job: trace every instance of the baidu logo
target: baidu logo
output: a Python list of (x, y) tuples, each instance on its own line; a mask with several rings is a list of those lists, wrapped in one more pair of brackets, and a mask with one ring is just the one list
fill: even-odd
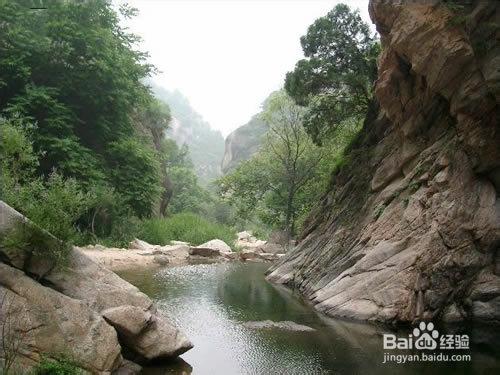
[(438, 341), (437, 340), (439, 336), (439, 332), (434, 328), (434, 323), (430, 322), (426, 324), (425, 322), (420, 322), (419, 327), (413, 329), (413, 335), (416, 339), (415, 340), (415, 348), (417, 349), (424, 350), (422, 349), (432, 350), (436, 349), (438, 345)]
[(383, 334), (383, 348), (387, 350), (400, 349), (404, 350), (409, 349), (425, 350), (448, 349), (469, 349), (469, 339), (468, 335), (458, 335), (440, 334), (432, 322), (420, 322), (407, 337), (398, 337), (393, 334)]
[[(466, 352), (457, 352), (448, 354), (445, 350), (469, 349), (469, 339), (468, 335), (448, 334), (440, 334), (432, 322), (420, 322), (407, 337), (399, 337), (393, 334), (383, 334), (383, 349), (388, 351), (384, 353), (382, 364), (393, 362), (398, 364), (410, 362), (429, 361), (448, 362), (471, 361), (471, 355)], [(390, 350), (397, 350), (391, 352)]]

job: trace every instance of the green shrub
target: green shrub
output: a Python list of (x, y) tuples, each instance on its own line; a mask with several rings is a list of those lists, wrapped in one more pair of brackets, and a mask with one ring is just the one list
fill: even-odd
[(41, 228), (49, 232), (59, 239), (64, 242), (71, 243), (75, 240), (77, 233), (75, 226), (76, 222), (88, 208), (91, 200), (89, 195), (83, 192), (76, 180), (63, 178), (62, 176), (53, 172), (45, 182), (42, 178), (35, 179), (23, 185), (10, 186), (5, 191), (5, 199), (7, 203), (22, 213)]
[(11, 230), (0, 238), (0, 248), (8, 252), (20, 252), (30, 254), (35, 257), (51, 259), (57, 265), (64, 265), (71, 249), (71, 245), (67, 243), (63, 242), (52, 236), (40, 228), (36, 226), (23, 223), (20, 223)]
[(43, 357), (41, 362), (33, 369), (32, 374), (35, 375), (68, 375), (83, 374), (83, 372), (74, 362), (64, 358), (51, 359), (49, 358)]
[(197, 215), (189, 213), (180, 213), (164, 219), (150, 219), (143, 222), (140, 229), (139, 237), (143, 240), (153, 244), (164, 245), (169, 244), (170, 241), (175, 240), (188, 242), (194, 245), (198, 245), (216, 238), (220, 239), (232, 246), (235, 239), (235, 232), (230, 228), (221, 224), (213, 223)]

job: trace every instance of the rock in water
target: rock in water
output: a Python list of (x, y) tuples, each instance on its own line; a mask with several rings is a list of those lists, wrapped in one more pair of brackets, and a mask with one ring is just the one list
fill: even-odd
[(294, 322), (290, 321), (282, 321), (276, 322), (269, 320), (263, 321), (251, 321), (243, 323), (243, 326), (253, 329), (279, 329), (292, 331), (303, 332), (312, 332), (316, 330), (308, 326), (298, 324)]
[(153, 313), (134, 306), (120, 306), (103, 311), (104, 318), (116, 329), (121, 340), (125, 343), (127, 348), (131, 348), (137, 356), (135, 359), (140, 362), (171, 358), (183, 353), (187, 348), (192, 346), (188, 340), (183, 336), (178, 336), (178, 330), (162, 316), (157, 313)]
[[(120, 367), (122, 359), (120, 352), (122, 347), (138, 361), (142, 362), (175, 357), (193, 347), (190, 341), (162, 315), (157, 310), (152, 300), (135, 287), (104, 267), (94, 262), (79, 249), (74, 248), (69, 255), (68, 261), (64, 268), (38, 267), (37, 262), (45, 265), (46, 260), (35, 257), (28, 262), (12, 262), (9, 253), (0, 248), (1, 260), (10, 264), (0, 263), (0, 288), (9, 295), (17, 295), (20, 301), (15, 303), (26, 306), (30, 331), (30, 341), (23, 344), (23, 352), (27, 358), (39, 359), (38, 353), (51, 353), (55, 350), (70, 354), (80, 367), (96, 373), (110, 371)], [(33, 225), (18, 213), (0, 200), (0, 231), (8, 230), (19, 217), (28, 225)]]
[(466, 21), (461, 26), (451, 22), (457, 15), (440, 2), (412, 3), (370, 0), (369, 11), (381, 35), (382, 51), (379, 61), (379, 76), (375, 86), (377, 103), (371, 107), (355, 146), (350, 152), (350, 162), (341, 168), (332, 181), (332, 187), (306, 221), (299, 244), (270, 269), (268, 280), (293, 285), (312, 301), (317, 309), (329, 315), (356, 319), (392, 322), (426, 319), (455, 321), (466, 319), (500, 322), (500, 287), (498, 247), (500, 240), (500, 131), (499, 124), (500, 80), (498, 49), (480, 50), (474, 39), (496, 46), (495, 31), (484, 32), (498, 14), (500, 3), (493, 1), (474, 2), (464, 8)]

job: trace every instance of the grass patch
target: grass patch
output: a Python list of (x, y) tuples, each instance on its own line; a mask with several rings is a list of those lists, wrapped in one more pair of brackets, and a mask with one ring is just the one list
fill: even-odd
[(175, 240), (188, 242), (193, 245), (199, 245), (213, 239), (221, 239), (230, 246), (234, 246), (233, 244), (236, 237), (234, 230), (227, 226), (221, 224), (213, 223), (195, 214), (187, 213), (180, 213), (167, 218), (161, 219), (157, 218), (144, 221), (141, 226), (139, 238), (151, 244), (166, 245), (170, 243), (170, 241)]
[(63, 357), (54, 359), (43, 357), (41, 362), (32, 370), (31, 374), (36, 375), (77, 375), (85, 373), (72, 361)]

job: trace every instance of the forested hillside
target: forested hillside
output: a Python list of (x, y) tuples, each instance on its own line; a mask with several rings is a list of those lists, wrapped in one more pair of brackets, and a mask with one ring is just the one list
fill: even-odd
[[(147, 238), (153, 228), (146, 222), (153, 217), (162, 217), (181, 212), (212, 212), (213, 201), (200, 186), (187, 150), (165, 137), (172, 118), (168, 105), (156, 99), (144, 83), (155, 73), (155, 68), (144, 61), (148, 55), (138, 49), (139, 39), (120, 25), (120, 19), (135, 16), (135, 10), (126, 6), (121, 6), (118, 12), (107, 0), (85, 2), (54, 1), (45, 9), (30, 9), (30, 2), (0, 1), (0, 110), (1, 194), (0, 198), (61, 239), (71, 242), (84, 243), (102, 241), (121, 245), (140, 233)], [(196, 145), (191, 156), (208, 161), (206, 167), (200, 169), (207, 179), (215, 176), (222, 154), (222, 137), (207, 126), (198, 115), (193, 115), (186, 99), (181, 99), (175, 113), (195, 135), (192, 140)], [(199, 152), (208, 150), (213, 141), (215, 148), (211, 156), (200, 156)]]

